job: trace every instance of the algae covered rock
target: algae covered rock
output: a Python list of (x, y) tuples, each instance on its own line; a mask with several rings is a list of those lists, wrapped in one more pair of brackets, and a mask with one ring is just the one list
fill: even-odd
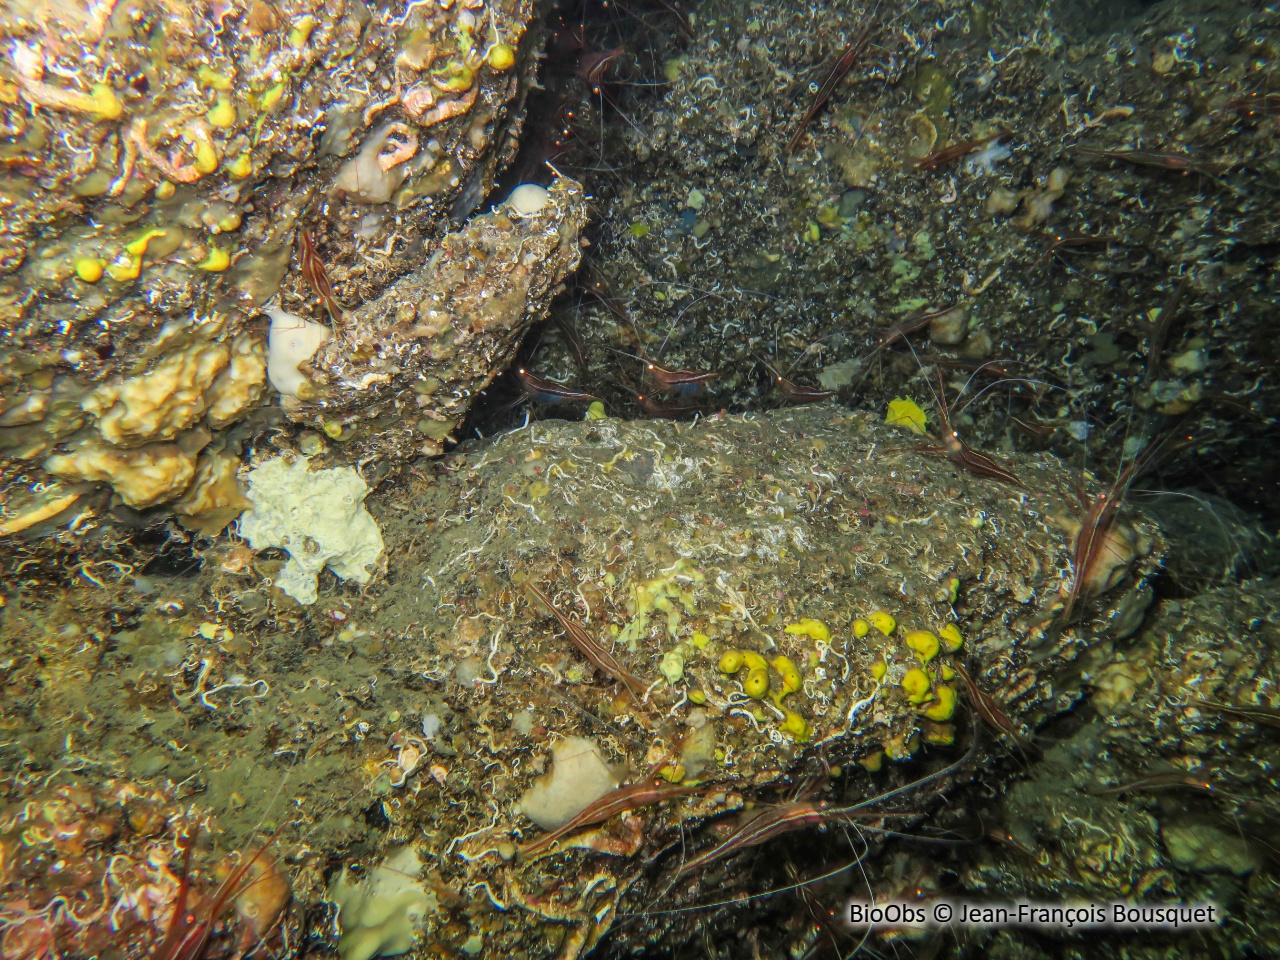
[[(961, 668), (1022, 733), (1075, 701), (1112, 655), (1109, 612), (1137, 596), (1159, 557), (1160, 536), (1139, 522), (1151, 553), (1134, 556), (1111, 590), (1079, 608), (1085, 622), (1062, 622), (1072, 538), (1053, 518), (1075, 502), (1075, 477), (1049, 456), (1006, 461), (1029, 490), (963, 472), (871, 414), (826, 406), (684, 423), (603, 419), (532, 424), (390, 481), (362, 501), (382, 531), (387, 570), (364, 585), (321, 576), (311, 605), (282, 599), (279, 563), (234, 540), (203, 552), (201, 570), (174, 575), (100, 563), (87, 566), (56, 606), (29, 571), (14, 579), (0, 623), (0, 649), (14, 722), (3, 747), (17, 767), (89, 762), (86, 777), (122, 764), (203, 789), (202, 803), (252, 849), (252, 829), (277, 811), (283, 781), (299, 850), (292, 884), (305, 916), (342, 864), (343, 885), (370, 891), (363, 880), (410, 848), (417, 861), (396, 873), (396, 894), (343, 910), (341, 952), (356, 957), (419, 943), (421, 951), (451, 956), (480, 944), (497, 955), (582, 956), (606, 938), (615, 954), (726, 936), (728, 914), (699, 908), (783, 886), (824, 873), (861, 851), (860, 869), (820, 895), (833, 909), (849, 895), (898, 896), (909, 854), (878, 831), (955, 835), (963, 807), (1023, 776), (1008, 738), (979, 732)], [(289, 552), (313, 560), (347, 544), (294, 521), (293, 511), (335, 514), (319, 497), (282, 482), (269, 505), (290, 536)], [(795, 899), (752, 900), (757, 934), (776, 947)], [(759, 845), (732, 839), (758, 816), (802, 815)], [(588, 774), (564, 781), (566, 748), (588, 742)], [(258, 470), (315, 479), (302, 458), (266, 461)], [(552, 816), (538, 802), (537, 785), (555, 786)], [(66, 716), (82, 718), (66, 760)], [(943, 855), (912, 843), (933, 864)], [(351, 510), (365, 492), (353, 483)]]
[(542, 315), (563, 278), (576, 269), (580, 258), (580, 232), (585, 223), (586, 207), (582, 186), (562, 177), (547, 192), (546, 202), (529, 214), (521, 214), (515, 204), (504, 204), (444, 237), (423, 267), (391, 285), (384, 294), (344, 317), (304, 366), (311, 376), (283, 405), (288, 418), (313, 425), (350, 448), (375, 456), (437, 455), (444, 450), (441, 441), (461, 423), (474, 396), (508, 365), (533, 318)]
[[(484, 802), (486, 814), (459, 819), (427, 795), (385, 806), (394, 838), (429, 823), (449, 852), (438, 860), (445, 884), (471, 889), (468, 934), (503, 952), (579, 956), (610, 934), (614, 951), (685, 942), (717, 915), (666, 911), (719, 901), (762, 880), (775, 847), (714, 851), (754, 814), (788, 802), (797, 783), (822, 783), (817, 796), (832, 807), (865, 803), (902, 786), (902, 808), (930, 822), (937, 799), (967, 781), (976, 768), (959, 667), (1019, 723), (1033, 723), (1075, 698), (1093, 631), (1060, 622), (1071, 538), (1049, 518), (1073, 500), (1071, 475), (1050, 459), (1011, 464), (1034, 494), (961, 473), (940, 456), (902, 447), (903, 434), (864, 414), (823, 407), (681, 423), (604, 421), (534, 423), (457, 458), (431, 482), (414, 481), (383, 519), (388, 551), (399, 559), (388, 581), (372, 585), (387, 634), (412, 636), (414, 674), (434, 678), (456, 712), (448, 753), (439, 756), (442, 795)], [(596, 819), (584, 794), (574, 829), (550, 836), (527, 817), (531, 792), (554, 780), (562, 762), (547, 766), (546, 741), (558, 738), (562, 747), (587, 737), (594, 766), (629, 771), (622, 789), (667, 799), (631, 799)], [(1114, 591), (1089, 604), (1089, 619), (1136, 591), (1158, 556), (1158, 535), (1140, 525), (1154, 552), (1133, 558)], [(460, 948), (464, 933), (440, 917), (428, 918), (423, 944), (443, 950)], [(877, 896), (894, 892), (891, 861), (861, 861)], [(662, 670), (673, 648), (681, 651), (682, 671)], [(982, 780), (996, 785), (1001, 767), (985, 767)], [(363, 624), (368, 614), (356, 604), (345, 613)], [(421, 515), (438, 517), (423, 537)]]
[[(337, 413), (311, 415), (345, 437), (359, 420), (363, 444), (352, 454), (399, 454), (411, 448), (402, 434), (379, 444), (379, 430), (395, 431), (392, 408), (407, 417), (405, 436), (424, 418), (438, 425), (418, 434), (416, 449), (435, 453), (478, 387), (502, 368), (524, 330), (574, 264), (584, 205), (571, 189), (512, 234), (508, 247), (479, 226), (444, 236), (477, 208), (514, 152), (542, 37), (531, 3), (508, 0), (463, 5), (250, 0), (185, 5), (149, 0), (113, 5), (75, 1), (0, 6), (0, 126), (6, 135), (0, 158), (0, 480), (6, 491), (5, 531), (20, 532), (63, 517), (25, 487), (57, 477), (68, 483), (87, 532), (107, 498), (95, 495), (103, 483), (134, 511), (185, 500), (185, 522), (208, 533), (222, 527), (232, 496), (202, 515), (196, 456), (203, 445), (226, 456), (239, 454), (246, 438), (272, 419), (263, 306), (337, 325), (323, 365), (324, 399)], [(440, 306), (466, 309), (443, 344), (410, 332), (392, 282), (444, 257), (452, 265), (429, 271), (411, 292), (426, 302), (439, 282)], [(440, 410), (416, 393), (407, 412), (388, 396), (414, 380), (439, 385)], [(492, 302), (450, 270), (474, 274), (494, 289)]]
[(1263, 864), (1262, 856), (1247, 839), (1216, 826), (1184, 821), (1167, 823), (1162, 830), (1162, 839), (1171, 860), (1183, 869), (1201, 872), (1227, 872), (1238, 875), (1247, 875)]
[[(950, 389), (987, 361), (1069, 390), (1078, 405), (1049, 412), (1025, 397), (993, 402), (1002, 387), (966, 407), (973, 422), (957, 424), (968, 443), (1011, 449), (1051, 445), (1060, 457), (1115, 475), (1131, 454), (1122, 443), (1134, 405), (1164, 417), (1195, 410), (1240, 445), (1231, 469), (1207, 468), (1192, 456), (1167, 464), (1165, 482), (1206, 489), (1203, 470), (1213, 473), (1219, 493), (1276, 524), (1270, 448), (1253, 446), (1254, 418), (1223, 396), (1243, 395), (1263, 417), (1280, 406), (1280, 387), (1271, 375), (1276, 290), (1252, 279), (1268, 272), (1278, 233), (1272, 191), (1279, 159), (1272, 88), (1259, 89), (1255, 74), (1276, 70), (1280, 23), (1274, 8), (1259, 4), (1066, 3), (1046, 23), (1040, 3), (950, 4), (941, 19), (934, 4), (910, 2), (893, 7), (857, 0), (832, 6), (817, 36), (809, 7), (702, 0), (688, 42), (663, 47), (660, 96), (621, 83), (608, 90), (623, 106), (577, 136), (587, 147), (556, 166), (598, 168), (600, 151), (628, 174), (591, 183), (601, 221), (590, 283), (604, 295), (554, 306), (582, 339), (547, 336), (523, 362), (531, 371), (583, 384), (623, 416), (640, 408), (617, 374), (618, 350), (655, 356), (669, 369), (720, 372), (709, 390), (726, 409), (768, 409), (787, 398), (758, 362), (768, 360), (796, 384), (847, 387), (888, 400), (920, 371), (897, 331), (906, 327), (916, 353), (940, 359)], [(1134, 315), (1155, 316), (1170, 303), (1180, 306), (1179, 332), (1162, 345)], [(1187, 269), (1244, 246), (1252, 259), (1248, 271)], [(1093, 103), (1067, 118), (1043, 91), (1060, 85)], [(1041, 350), (1046, 317), (1053, 318), (1061, 350)], [(984, 372), (971, 381), (969, 398), (984, 391)], [(1184, 204), (1199, 211), (1194, 218), (1172, 216)], [(817, 86), (827, 78), (844, 77), (831, 91)], [(1124, 284), (1151, 265), (1135, 288)]]
[[(1066, 735), (988, 812), (1006, 841), (979, 854), (959, 874), (963, 889), (991, 897), (1035, 897), (1051, 900), (1212, 901), (1223, 906), (1223, 924), (1207, 933), (1217, 953), (1273, 942), (1280, 925), (1274, 911), (1277, 880), (1271, 868), (1280, 846), (1274, 810), (1271, 771), (1280, 760), (1274, 732), (1276, 707), (1272, 694), (1280, 677), (1276, 627), (1280, 598), (1274, 582), (1258, 580), (1210, 590), (1188, 599), (1163, 601), (1129, 644), (1097, 643), (1084, 659), (1088, 693)], [(1124, 939), (1118, 939), (1113, 955), (1121, 955)]]

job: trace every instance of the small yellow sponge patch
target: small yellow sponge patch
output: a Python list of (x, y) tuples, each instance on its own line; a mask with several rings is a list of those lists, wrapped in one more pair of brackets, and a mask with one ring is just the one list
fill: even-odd
[(504, 71), (509, 69), (516, 63), (516, 49), (507, 43), (499, 43), (490, 48), (487, 59), (490, 66), (497, 71)]
[(785, 718), (779, 727), (781, 731), (789, 735), (797, 741), (803, 741), (809, 739), (811, 730), (806, 720), (800, 715), (792, 711), (787, 711)]
[(87, 283), (94, 283), (102, 278), (104, 265), (101, 259), (90, 257), (81, 257), (74, 261), (73, 268), (76, 275), (79, 279)]
[(749, 671), (746, 679), (743, 683), (743, 692), (753, 699), (763, 699), (768, 692), (769, 686), (769, 678), (767, 670), (754, 669)]
[(919, 705), (929, 699), (931, 682), (929, 677), (922, 669), (914, 668), (907, 672), (900, 682), (901, 687), (911, 703)]
[(948, 651), (954, 652), (959, 649), (963, 644), (963, 637), (958, 628), (955, 624), (946, 624), (938, 631), (938, 635)]
[(934, 721), (943, 722), (950, 720), (954, 714), (956, 703), (956, 693), (952, 687), (944, 685), (939, 685), (933, 691), (936, 702), (923, 711), (925, 716)]
[(897, 398), (889, 402), (885, 423), (891, 425), (900, 427), (918, 435), (922, 435), (926, 433), (925, 426), (926, 420), (924, 411), (911, 399)]
[(753, 699), (760, 700), (769, 692), (769, 681), (768, 664), (761, 655), (753, 651), (729, 650), (721, 658), (717, 668), (724, 674), (733, 675), (746, 668), (748, 672), (743, 684), (743, 692)]
[(738, 650), (730, 650), (725, 653), (719, 662), (718, 669), (723, 673), (732, 675), (738, 672), (745, 664), (745, 659), (743, 653)]
[(897, 624), (896, 619), (890, 614), (884, 611), (876, 610), (869, 614), (867, 618), (872, 626), (883, 635), (890, 636), (896, 628)]
[(907, 646), (914, 651), (922, 664), (928, 664), (938, 653), (940, 649), (940, 642), (938, 637), (928, 631), (915, 631), (908, 634), (904, 641)]
[(823, 623), (817, 620), (809, 618), (804, 618), (796, 623), (788, 625), (785, 629), (785, 633), (795, 635), (806, 635), (815, 641), (824, 643), (829, 642), (831, 635), (829, 628)]

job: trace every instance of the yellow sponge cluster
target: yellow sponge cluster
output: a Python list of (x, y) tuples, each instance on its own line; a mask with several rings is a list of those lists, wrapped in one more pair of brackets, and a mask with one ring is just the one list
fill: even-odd
[(772, 690), (772, 700), (784, 714), (780, 729), (799, 741), (807, 740), (812, 732), (810, 725), (800, 714), (783, 706), (782, 699), (801, 688), (802, 678), (798, 667), (790, 658), (780, 655), (770, 662), (757, 652), (734, 649), (728, 651), (721, 657), (718, 667), (721, 673), (732, 676), (745, 669), (747, 673), (742, 685), (743, 691), (750, 698), (760, 700), (771, 693), (770, 667), (776, 672), (779, 682)]
[[(957, 699), (956, 689), (946, 684), (955, 676), (955, 671), (946, 663), (930, 666), (942, 652), (953, 653), (963, 648), (964, 638), (956, 624), (948, 623), (934, 632), (926, 630), (912, 630), (903, 637), (903, 642), (912, 652), (919, 665), (908, 669), (897, 683), (910, 703), (918, 707), (923, 717), (927, 719), (925, 741), (933, 743), (948, 743), (955, 739), (949, 722), (954, 716)], [(873, 629), (887, 637), (892, 636), (898, 627), (895, 616), (883, 610), (875, 610), (852, 623), (853, 636), (860, 639), (868, 636)], [(882, 682), (888, 673), (888, 665), (881, 660), (872, 666), (871, 671), (876, 682)]]
[[(957, 696), (954, 688), (944, 684), (934, 685), (936, 680), (949, 681), (955, 673), (947, 664), (940, 664), (935, 671), (927, 671), (928, 666), (941, 651), (956, 652), (963, 646), (963, 637), (956, 624), (946, 624), (935, 633), (921, 630), (909, 632), (903, 641), (913, 652), (921, 666), (910, 670), (905, 674), (899, 685), (911, 703), (921, 707), (921, 713), (931, 721), (944, 724), (954, 716)], [(934, 742), (942, 742), (935, 737)]]

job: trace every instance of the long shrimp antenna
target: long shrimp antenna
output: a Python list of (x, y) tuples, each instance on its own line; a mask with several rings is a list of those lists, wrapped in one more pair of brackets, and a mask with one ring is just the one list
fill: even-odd
[(843, 873), (860, 864), (870, 852), (870, 845), (866, 844), (864, 850), (852, 861), (818, 876), (810, 878), (788, 885), (728, 899), (708, 903), (654, 910), (647, 910), (629, 914), (620, 915), (621, 917), (638, 918), (677, 915), (705, 911), (771, 897), (830, 879)]
[(667, 332), (659, 346), (656, 352), (656, 359), (661, 359), (664, 350), (672, 334), (686, 313), (703, 300), (714, 298), (727, 302), (727, 298), (717, 293), (711, 292), (706, 292), (681, 309), (670, 325)]
[[(962, 756), (932, 773), (854, 804), (832, 809), (828, 812), (835, 818), (857, 812), (912, 792), (955, 773), (970, 763), (977, 754), (981, 739), (981, 728), (975, 724), (972, 739), (968, 748)], [(793, 889), (794, 885), (789, 888), (785, 887), (720, 902), (654, 911), (645, 911), (628, 915), (634, 917), (672, 915), (716, 908), (762, 898)], [(803, 883), (815, 883), (841, 873), (862, 861), (869, 851), (869, 843), (856, 860), (826, 875), (808, 880)], [(857, 831), (889, 836), (902, 835), (889, 830), (882, 830), (864, 825), (850, 824)], [(655, 899), (660, 900), (666, 897), (678, 882), (680, 875), (677, 870), (664, 890), (659, 893)]]
[(612, 347), (606, 347), (606, 349), (613, 353), (632, 359), (640, 361), (642, 363), (646, 363), (650, 362), (648, 358), (644, 356), (635, 354)]
[[(926, 374), (924, 378), (927, 387), (934, 400), (936, 406), (946, 423), (950, 423), (950, 416), (944, 397), (934, 390), (930, 379)], [(908, 337), (904, 336), (900, 339), (904, 341), (915, 359), (920, 373), (925, 374), (925, 366), (920, 356)], [(941, 368), (938, 367), (939, 389), (945, 391), (945, 387), (942, 380)]]
[[(992, 389), (1004, 384), (1013, 384), (1020, 383), (1043, 387), (1050, 389), (1068, 391), (1067, 387), (1051, 382), (1028, 377), (1005, 377), (988, 384), (963, 404), (957, 412), (962, 413), (971, 405)], [(959, 393), (963, 395), (972, 378)]]

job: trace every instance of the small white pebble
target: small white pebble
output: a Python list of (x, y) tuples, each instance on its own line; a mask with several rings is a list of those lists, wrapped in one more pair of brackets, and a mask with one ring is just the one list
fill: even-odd
[(482, 674), (484, 662), (478, 658), (473, 657), (462, 660), (455, 667), (454, 671), (457, 682), (465, 686), (474, 683)]
[(546, 205), (548, 198), (548, 191), (542, 186), (530, 183), (526, 183), (516, 187), (508, 197), (507, 204), (514, 212), (521, 216), (533, 216), (540, 212)]

